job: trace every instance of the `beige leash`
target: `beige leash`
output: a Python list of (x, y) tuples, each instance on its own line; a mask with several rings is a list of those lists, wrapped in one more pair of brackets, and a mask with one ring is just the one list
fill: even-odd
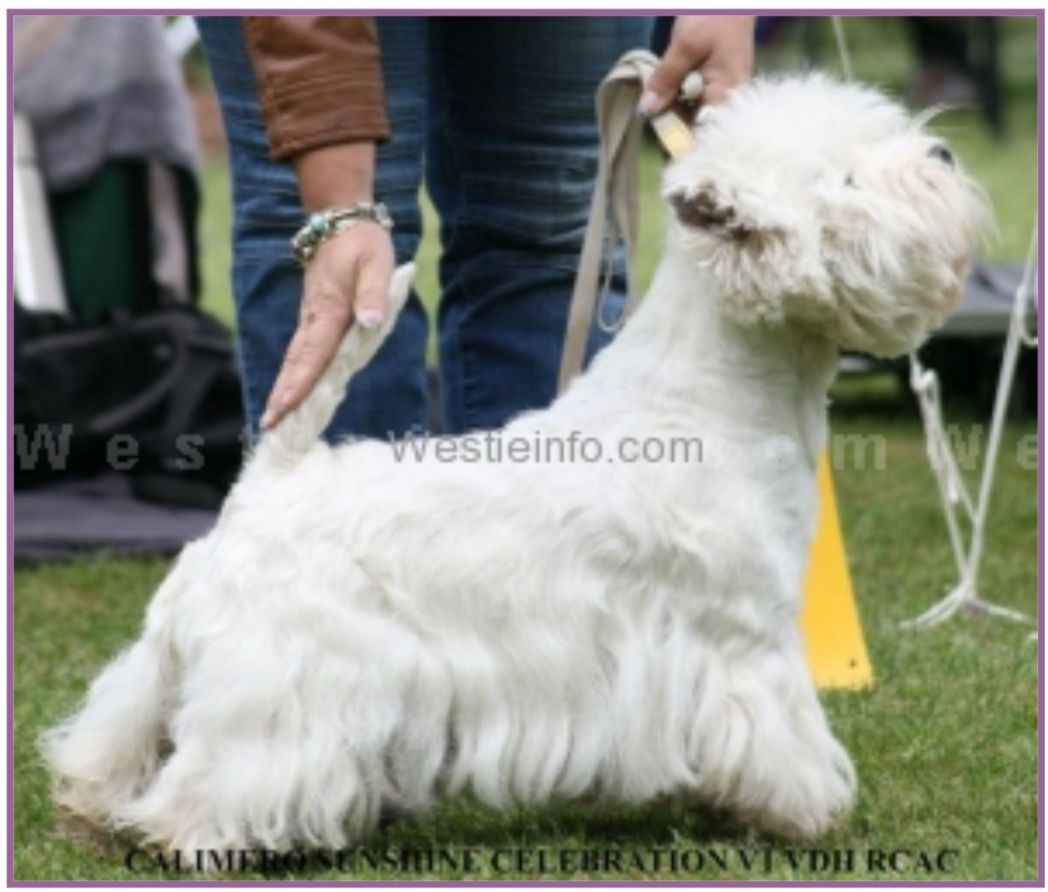
[[(627, 304), (615, 326), (619, 326), (634, 309), (639, 297), (633, 277), (632, 266), (637, 239), (639, 150), (645, 119), (637, 113), (637, 104), (643, 85), (659, 62), (648, 50), (633, 50), (623, 55), (600, 85), (597, 96), (597, 109), (601, 143), (598, 171), (566, 329), (558, 387), (561, 393), (581, 369), (598, 298), (608, 287), (610, 275), (601, 284), (601, 269), (606, 250), (609, 258), (620, 240), (624, 245), (627, 262)], [(691, 129), (672, 110), (651, 118), (653, 129), (668, 153), (675, 158), (687, 153), (694, 145)], [(686, 78), (681, 93), (683, 98), (694, 101), (702, 91), (702, 77), (695, 72)]]

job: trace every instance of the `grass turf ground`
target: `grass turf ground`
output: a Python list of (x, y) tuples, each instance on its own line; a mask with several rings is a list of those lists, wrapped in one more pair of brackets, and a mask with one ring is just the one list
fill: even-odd
[[(953, 582), (952, 563), (921, 436), (912, 422), (866, 414), (837, 419), (836, 432), (845, 435), (883, 435), (887, 445), (883, 469), (846, 462), (836, 476), (851, 565), (877, 680), (871, 692), (829, 694), (824, 698), (832, 724), (855, 759), (862, 785), (858, 807), (846, 826), (819, 842), (821, 849), (958, 851), (947, 877), (917, 870), (829, 873), (789, 867), (783, 845), (741, 833), (716, 815), (667, 804), (638, 809), (573, 806), (565, 811), (519, 812), (507, 816), (462, 804), (451, 805), (429, 820), (399, 822), (372, 843), (377, 846), (475, 848), (485, 869), (468, 873), (469, 878), (537, 876), (526, 871), (494, 873), (488, 859), (503, 848), (566, 850), (599, 847), (641, 852), (656, 846), (705, 851), (770, 846), (777, 856), (772, 872), (745, 871), (735, 858), (726, 869), (705, 868), (691, 878), (1033, 879), (1036, 873), (1037, 814), (1036, 647), (1023, 626), (979, 616), (960, 616), (944, 626), (922, 631), (900, 631), (898, 624), (932, 603)], [(146, 601), (165, 571), (166, 563), (98, 560), (19, 571), (16, 580), (15, 651), (15, 875), (20, 878), (143, 879), (150, 875), (123, 869), (128, 844), (84, 845), (55, 830), (45, 781), (30, 744), (40, 729), (70, 708), (105, 659), (135, 634)], [(1031, 612), (1036, 586), (1036, 472), (1018, 459), (1035, 428), (1029, 424), (1012, 426), (1004, 446), (982, 584), (986, 596)], [(402, 873), (364, 869), (350, 874), (320, 871), (293, 876), (316, 879), (379, 879), (466, 876), (462, 871)], [(609, 871), (608, 879), (651, 876), (647, 871)], [(685, 877), (664, 871), (663, 879)]]
[[(858, 807), (845, 826), (819, 842), (819, 852), (839, 852), (834, 871), (821, 862), (827, 858), (749, 834), (717, 814), (667, 802), (637, 809), (574, 805), (564, 809), (497, 814), (468, 803), (450, 804), (427, 820), (406, 820), (393, 825), (369, 843), (380, 851), (444, 849), (459, 866), (403, 871), (365, 866), (349, 872), (313, 868), (278, 874), (283, 879), (678, 879), (846, 879), (1033, 880), (1037, 869), (1037, 647), (1024, 627), (968, 614), (932, 630), (900, 632), (898, 623), (933, 603), (955, 581), (952, 561), (916, 415), (890, 398), (891, 383), (842, 383), (833, 416), (835, 437), (883, 437), (884, 462), (839, 461), (836, 478), (851, 567), (878, 684), (866, 693), (831, 693), (824, 697), (831, 722), (856, 761), (862, 785)], [(18, 569), (15, 580), (14, 876), (18, 879), (147, 880), (174, 874), (124, 867), (129, 841), (78, 841), (58, 831), (33, 743), (41, 729), (69, 710), (102, 663), (135, 634), (147, 599), (166, 570), (166, 562), (101, 559)], [(1001, 236), (991, 253), (1012, 260), (1021, 255), (1035, 204), (1035, 48), (1029, 23), (1007, 22), (1004, 45), (1011, 139), (995, 145), (970, 115), (943, 122), (957, 149), (992, 195), (1001, 223)], [(986, 597), (1029, 612), (1036, 610), (1037, 575), (1036, 426), (1032, 421), (1009, 424), (1001, 456), (981, 588)], [(204, 238), (209, 305), (229, 316), (226, 288), (228, 208), (224, 168), (216, 163), (208, 167)], [(849, 23), (859, 77), (900, 87), (906, 52), (896, 22)], [(541, 870), (538, 852), (595, 850), (622, 860), (607, 871)], [(433, 239), (422, 250), (423, 293), (436, 296)], [(653, 849), (676, 851), (688, 859), (686, 873), (654, 865)], [(928, 872), (915, 853), (945, 851), (948, 873)], [(899, 850), (898, 869), (876, 869), (877, 856)], [(651, 155), (644, 170), (650, 188), (658, 171)], [(654, 254), (652, 237), (641, 267), (650, 270)], [(513, 850), (533, 859), (530, 865), (513, 864)], [(740, 851), (762, 856), (748, 869)], [(973, 432), (972, 418), (961, 418), (963, 437)], [(471, 870), (461, 867), (470, 852), (477, 862)], [(647, 220), (657, 220), (657, 204), (650, 204)]]

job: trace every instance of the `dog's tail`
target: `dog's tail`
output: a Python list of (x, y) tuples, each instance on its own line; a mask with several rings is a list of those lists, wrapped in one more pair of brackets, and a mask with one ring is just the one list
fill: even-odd
[(374, 329), (367, 329), (356, 323), (349, 328), (337, 352), (320, 379), (301, 405), (284, 417), (275, 428), (262, 437), (258, 450), (272, 451), (285, 457), (304, 454), (317, 442), (327, 427), (344, 397), (351, 378), (371, 360), (389, 335), (408, 296), (415, 271), (415, 264), (409, 263), (396, 269), (391, 280), (387, 301), (387, 311), (383, 322)]

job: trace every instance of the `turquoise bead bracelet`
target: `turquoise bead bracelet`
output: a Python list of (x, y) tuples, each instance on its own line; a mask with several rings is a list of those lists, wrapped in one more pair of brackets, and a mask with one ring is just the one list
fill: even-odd
[(293, 254), (300, 264), (306, 265), (313, 256), (320, 244), (335, 234), (361, 222), (373, 222), (388, 230), (392, 230), (393, 222), (385, 205), (379, 202), (360, 202), (350, 207), (324, 210), (312, 213), (291, 240)]

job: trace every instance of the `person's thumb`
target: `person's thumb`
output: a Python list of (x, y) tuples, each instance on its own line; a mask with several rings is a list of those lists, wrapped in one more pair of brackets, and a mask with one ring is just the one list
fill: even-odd
[(676, 99), (682, 82), (693, 66), (688, 56), (672, 42), (660, 62), (646, 82), (638, 106), (638, 111), (648, 117), (664, 111)]

